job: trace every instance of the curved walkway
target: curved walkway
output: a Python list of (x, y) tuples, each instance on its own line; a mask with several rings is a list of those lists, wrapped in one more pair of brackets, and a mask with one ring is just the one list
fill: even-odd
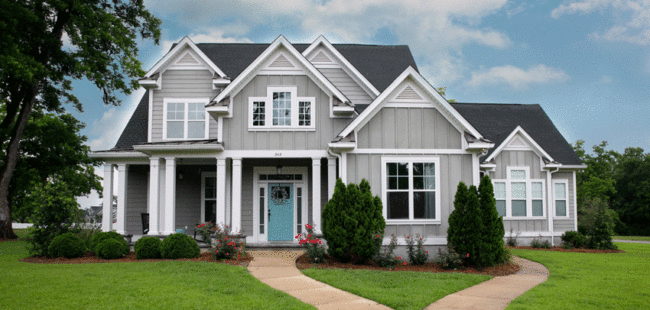
[[(355, 295), (333, 287), (305, 276), (295, 267), (295, 259), (305, 251), (269, 250), (271, 251), (249, 251), (254, 259), (249, 265), (248, 269), (251, 274), (262, 282), (274, 288), (285, 292), (306, 303), (313, 305), (319, 309), (391, 309), (378, 303)], [(510, 276), (496, 277), (490, 280), (447, 296), (430, 305), (425, 309), (505, 309), (510, 302), (530, 289), (543, 282), (548, 278), (549, 272), (543, 265), (517, 257), (513, 257), (514, 261), (521, 266), (520, 271)]]

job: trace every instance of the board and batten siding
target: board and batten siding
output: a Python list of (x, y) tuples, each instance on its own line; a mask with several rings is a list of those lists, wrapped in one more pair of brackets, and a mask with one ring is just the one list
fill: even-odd
[(149, 171), (149, 165), (130, 165), (128, 169), (127, 186), (127, 192), (125, 226), (126, 234), (142, 235), (142, 226), (141, 213), (147, 213), (147, 206)]
[[(163, 73), (162, 80), (162, 86), (160, 90), (153, 90), (152, 127), (152, 133), (151, 142), (159, 142), (163, 140), (164, 102), (164, 98), (213, 98), (218, 94), (217, 90), (212, 89), (212, 80), (213, 74), (207, 70), (168, 70)], [(216, 139), (218, 135), (218, 127), (215, 119), (208, 115), (209, 123), (209, 139)]]
[[(547, 183), (547, 171), (541, 171), (541, 165), (540, 158), (534, 151), (503, 151), (495, 157), (496, 166), (495, 171), (490, 171), (489, 175), (491, 179), (507, 179), (507, 167), (530, 167), (531, 179), (542, 179), (548, 192), (549, 186)], [(512, 230), (513, 232), (548, 231), (548, 222), (545, 220), (504, 220), (504, 230), (508, 233)], [(548, 206), (548, 195), (544, 192), (544, 199), (546, 202), (546, 206)]]
[(373, 101), (369, 94), (341, 68), (319, 68), (318, 70), (338, 89), (354, 104), (369, 104)]
[(462, 149), (461, 134), (436, 108), (411, 108), (383, 107), (357, 133), (357, 144), (359, 149), (367, 148), (374, 149), (389, 148), (412, 149)]
[[(448, 218), (453, 209), (453, 202), (457, 187), (461, 181), (468, 185), (473, 185), (472, 160), (472, 155), (457, 155), (434, 155), (428, 156), (440, 158), (440, 187), (439, 192), (441, 196), (441, 224), (393, 225), (386, 225), (385, 234), (388, 236), (393, 234), (399, 237), (419, 234), (423, 236), (430, 237), (442, 238), (446, 236), (448, 225)], [(381, 197), (382, 188), (381, 171), (381, 160), (382, 156), (391, 156), (395, 154), (347, 154), (347, 182), (359, 184), (363, 178), (370, 183), (372, 194)]]
[(553, 220), (553, 229), (555, 232), (576, 231), (574, 215), (575, 217), (575, 208), (574, 201), (575, 189), (573, 181), (573, 175), (572, 171), (560, 171), (552, 174), (552, 180), (566, 180), (568, 184), (568, 195), (567, 199), (568, 211), (569, 217), (555, 217)]
[[(258, 75), (249, 82), (233, 99), (233, 118), (224, 118), (223, 131), (223, 139), (227, 149), (232, 150), (324, 150), (342, 129), (349, 123), (351, 119), (330, 118), (330, 98), (308, 77), (304, 75)], [(268, 86), (297, 86), (297, 97), (315, 97), (315, 114), (313, 120), (315, 124), (315, 131), (249, 131), (249, 97), (266, 97)], [(272, 113), (270, 108), (267, 113)]]

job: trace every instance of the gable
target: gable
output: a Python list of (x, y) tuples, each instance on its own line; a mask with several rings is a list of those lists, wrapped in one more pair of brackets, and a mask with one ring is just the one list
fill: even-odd
[(169, 62), (171, 64), (164, 70), (208, 70), (214, 73), (211, 69), (209, 65), (203, 61), (199, 55), (190, 48), (186, 48), (178, 54), (178, 56), (173, 59)]

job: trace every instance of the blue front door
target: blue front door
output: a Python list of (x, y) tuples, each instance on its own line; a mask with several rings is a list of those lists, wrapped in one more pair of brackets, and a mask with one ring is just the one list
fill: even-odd
[(269, 224), (268, 229), (268, 241), (289, 241), (293, 240), (294, 212), (294, 199), (293, 184), (289, 183), (270, 183), (268, 186), (268, 220)]

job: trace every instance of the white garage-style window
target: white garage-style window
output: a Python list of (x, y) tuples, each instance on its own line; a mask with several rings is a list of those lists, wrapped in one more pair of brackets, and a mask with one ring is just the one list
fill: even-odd
[(163, 140), (183, 140), (204, 139), (208, 139), (208, 116), (205, 110), (205, 105), (209, 103), (209, 98), (194, 99), (164, 98), (163, 125)]
[(568, 206), (568, 180), (553, 180), (554, 194), (555, 217), (569, 217)]
[(395, 224), (406, 223), (440, 223), (440, 217), (440, 171), (439, 157), (382, 157), (382, 193), (384, 204), (383, 213), (387, 223)]
[(297, 97), (297, 87), (267, 87), (267, 97), (249, 97), (249, 130), (314, 130), (314, 105), (315, 99), (312, 97)]
[(497, 179), (493, 180), (496, 208), (500, 216), (507, 218), (517, 219), (526, 218), (536, 219), (545, 217), (545, 201), (544, 197), (545, 189), (545, 183), (543, 179), (531, 179), (530, 167), (507, 167), (507, 179)]

